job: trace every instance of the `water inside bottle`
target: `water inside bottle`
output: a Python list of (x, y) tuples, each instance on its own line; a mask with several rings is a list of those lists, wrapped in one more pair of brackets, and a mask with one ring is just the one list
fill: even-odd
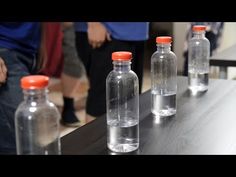
[(155, 91), (152, 91), (151, 95), (152, 99), (151, 111), (154, 115), (161, 116), (170, 116), (176, 114), (176, 93), (170, 93), (160, 94)]
[(188, 86), (189, 84), (188, 88), (193, 92), (202, 92), (207, 90), (208, 88), (208, 82), (209, 72), (207, 71), (198, 71), (190, 70), (188, 73)]
[(136, 120), (132, 120), (132, 118), (123, 118), (123, 120), (121, 121), (117, 120), (109, 121), (108, 124), (108, 148), (113, 151), (116, 152), (130, 152), (135, 150), (138, 149), (139, 143), (139, 132), (138, 121)]

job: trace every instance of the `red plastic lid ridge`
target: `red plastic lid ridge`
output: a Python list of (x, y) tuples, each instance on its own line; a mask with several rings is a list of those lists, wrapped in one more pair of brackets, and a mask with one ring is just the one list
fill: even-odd
[(168, 36), (158, 36), (160, 37), (156, 37), (156, 43), (163, 44), (167, 44), (172, 42), (172, 37)]
[(49, 81), (49, 77), (42, 75), (28, 75), (30, 76), (26, 76), (22, 77), (21, 82), (21, 87), (24, 89), (41, 89), (47, 86), (48, 86)]
[(116, 51), (118, 52), (113, 52), (112, 55), (112, 60), (115, 61), (128, 61), (132, 59), (132, 53), (127, 51)]
[(192, 28), (193, 31), (205, 31), (206, 30), (206, 26), (202, 25), (194, 25)]

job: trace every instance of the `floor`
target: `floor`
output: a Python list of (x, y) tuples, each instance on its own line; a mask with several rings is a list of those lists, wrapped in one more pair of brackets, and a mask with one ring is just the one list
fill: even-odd
[[(80, 87), (77, 88), (77, 92), (75, 99), (75, 103), (74, 103), (76, 110), (76, 114), (80, 121), (82, 127), (85, 123), (85, 102), (87, 94), (88, 86), (88, 82), (86, 77), (82, 77)], [(61, 89), (61, 84), (60, 79), (56, 78), (50, 78), (49, 87), (49, 100), (53, 102), (58, 108), (60, 112), (62, 111), (63, 103), (63, 99)], [(60, 127), (61, 137), (67, 134), (76, 129), (76, 128), (67, 127), (62, 125), (60, 125)]]
[[(79, 87), (77, 89), (77, 94), (75, 99), (75, 103), (76, 113), (77, 116), (81, 122), (81, 126), (85, 125), (85, 105), (88, 87), (88, 81), (86, 77), (84, 75), (81, 79), (81, 83)], [(58, 107), (59, 111), (61, 111), (63, 106), (63, 101), (62, 96), (60, 79), (56, 78), (50, 78), (49, 89), (49, 99)], [(149, 70), (145, 70), (144, 72), (143, 87), (142, 92), (144, 92), (150, 88), (150, 85), (151, 83), (149, 75), (150, 75)], [(62, 125), (60, 127), (61, 137), (71, 132), (77, 128), (66, 127)]]

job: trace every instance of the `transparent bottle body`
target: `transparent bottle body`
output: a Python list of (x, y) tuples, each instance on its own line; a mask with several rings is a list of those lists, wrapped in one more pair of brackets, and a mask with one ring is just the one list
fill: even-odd
[(107, 143), (109, 149), (115, 152), (130, 152), (138, 149), (139, 145), (139, 92), (138, 77), (134, 72), (130, 70), (130, 62), (125, 62), (125, 64), (122, 62), (113, 62), (115, 66), (113, 71), (111, 71), (106, 80), (106, 94), (107, 116)]
[(176, 104), (177, 82), (177, 63), (175, 54), (170, 50), (170, 44), (157, 44), (157, 51), (152, 55), (151, 60), (151, 112), (155, 115), (160, 117), (164, 117), (169, 116), (176, 114)]
[(16, 111), (15, 116), (16, 143), (17, 147), (17, 154), (20, 155), (61, 155), (61, 150), (60, 137), (59, 124), (60, 114), (54, 104), (48, 101), (47, 97), (46, 88), (41, 90), (24, 90), (24, 101), (21, 103)]
[(209, 74), (209, 66), (210, 48), (210, 44), (209, 40), (205, 37), (205, 33), (203, 32), (196, 32), (198, 33), (194, 33), (194, 35), (192, 39), (191, 38), (189, 42), (188, 61), (188, 88), (193, 92), (202, 92), (208, 90)]

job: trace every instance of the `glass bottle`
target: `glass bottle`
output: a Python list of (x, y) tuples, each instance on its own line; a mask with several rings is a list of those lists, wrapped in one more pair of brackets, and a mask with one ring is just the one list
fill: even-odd
[(210, 48), (210, 44), (209, 40), (205, 37), (205, 34), (206, 26), (196, 25), (192, 28), (193, 32), (193, 36), (190, 40), (189, 42), (188, 61), (188, 88), (194, 93), (206, 91), (208, 90), (209, 70), (209, 66)]
[(112, 55), (113, 65), (113, 69), (107, 77), (106, 82), (106, 93), (107, 115), (107, 132), (108, 130), (107, 139), (107, 143), (109, 149), (115, 152), (130, 152), (138, 149), (139, 145), (139, 89), (138, 78), (136, 74), (131, 70), (131, 65), (132, 53), (123, 51), (125, 52), (113, 52)]
[(156, 52), (152, 54), (151, 61), (151, 112), (156, 116), (163, 117), (170, 116), (176, 114), (176, 103), (177, 81), (177, 60), (176, 56), (171, 50), (171, 46), (172, 38), (168, 36), (161, 36), (156, 38), (157, 48)]
[(33, 75), (29, 76), (26, 76), (21, 79), (21, 86), (23, 90), (24, 95), (24, 99), (22, 103), (18, 107), (15, 114), (15, 127), (16, 133), (17, 155), (57, 155), (61, 154), (60, 139), (59, 124), (60, 114), (58, 110), (53, 103), (48, 100), (47, 89), (49, 78), (45, 76), (41, 75)]

